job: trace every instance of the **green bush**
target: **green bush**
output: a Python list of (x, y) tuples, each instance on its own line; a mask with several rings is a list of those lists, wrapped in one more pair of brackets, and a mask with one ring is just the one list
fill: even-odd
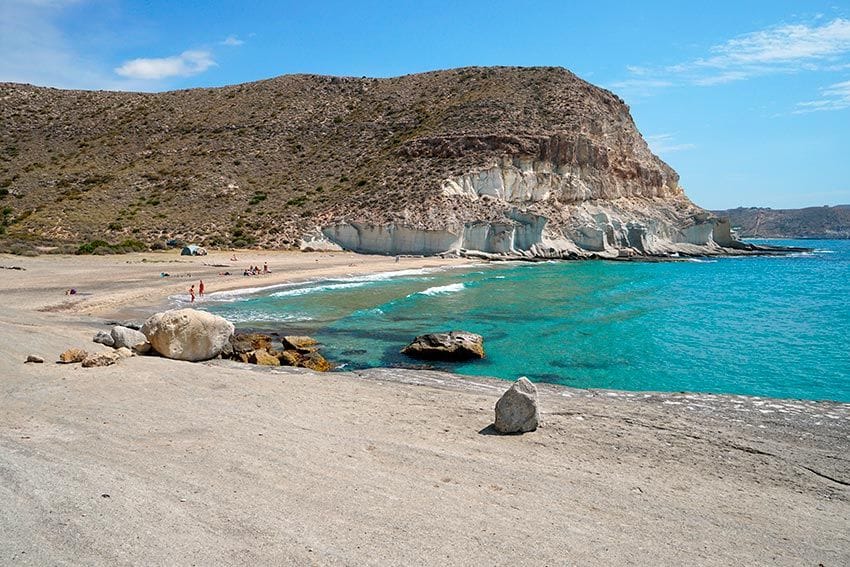
[(108, 242), (101, 240), (95, 240), (88, 243), (79, 246), (76, 252), (77, 255), (93, 254), (96, 249), (109, 246)]
[(265, 193), (260, 192), (256, 192), (250, 199), (249, 201), (249, 205), (256, 205), (265, 200), (266, 200), (267, 196)]
[(133, 239), (127, 239), (117, 244), (111, 244), (102, 240), (94, 240), (88, 243), (82, 245), (77, 248), (76, 254), (81, 255), (91, 254), (98, 255), (117, 254), (133, 252), (139, 252), (148, 250), (148, 246), (143, 242)]

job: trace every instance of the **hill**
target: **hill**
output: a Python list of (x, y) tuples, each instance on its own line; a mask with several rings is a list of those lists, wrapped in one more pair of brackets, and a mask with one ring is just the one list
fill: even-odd
[(730, 219), (730, 223), (741, 237), (781, 238), (820, 239), (850, 239), (850, 205), (838, 205), (835, 206), (812, 207), (797, 209), (776, 209), (755, 207), (713, 211), (716, 215)]
[(228, 87), (157, 93), (71, 91), (0, 83), (0, 203), (5, 247), (52, 243), (73, 246), (94, 239), (155, 245), (174, 238), (215, 247), (243, 246), (344, 248), (377, 253), (431, 253), (450, 252), (565, 257), (629, 254), (722, 253), (720, 246), (734, 245), (725, 226), (686, 199), (674, 171), (650, 152), (620, 98), (559, 68), (467, 68), (384, 79), (295, 75)]

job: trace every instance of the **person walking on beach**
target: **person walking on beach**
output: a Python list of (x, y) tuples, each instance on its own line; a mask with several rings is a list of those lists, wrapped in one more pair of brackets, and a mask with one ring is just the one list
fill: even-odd
[(205, 292), (205, 286), (203, 280), (200, 280), (199, 283), (199, 287), (198, 292), (200, 297), (203, 297)]
[(195, 293), (194, 284), (192, 284), (189, 289), (190, 301), (190, 303), (194, 303), (195, 299)]

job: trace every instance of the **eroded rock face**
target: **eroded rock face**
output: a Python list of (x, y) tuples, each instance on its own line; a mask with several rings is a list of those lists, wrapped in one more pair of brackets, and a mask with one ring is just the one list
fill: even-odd
[(142, 331), (156, 352), (168, 358), (190, 361), (198, 361), (207, 360), (218, 356), (229, 342), (234, 332), (234, 326), (223, 318), (206, 312), (192, 309), (178, 309), (155, 314), (144, 323)]
[(507, 434), (528, 432), (536, 430), (539, 424), (539, 414), (537, 400), (537, 387), (525, 377), (521, 377), (508, 389), (498, 401), (495, 407), (495, 418), (494, 427), (498, 432)]
[(416, 337), (411, 344), (402, 349), (401, 353), (412, 357), (421, 359), (454, 361), (484, 358), (483, 338), (479, 335), (462, 331), (449, 331), (451, 332), (426, 334)]

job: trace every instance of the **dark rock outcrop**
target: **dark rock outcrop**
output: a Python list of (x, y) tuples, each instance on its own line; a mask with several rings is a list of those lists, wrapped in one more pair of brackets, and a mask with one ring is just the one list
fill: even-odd
[(407, 346), (402, 349), (401, 353), (414, 358), (432, 360), (458, 361), (484, 358), (483, 338), (479, 335), (463, 331), (451, 331), (449, 332), (425, 334), (417, 337)]

